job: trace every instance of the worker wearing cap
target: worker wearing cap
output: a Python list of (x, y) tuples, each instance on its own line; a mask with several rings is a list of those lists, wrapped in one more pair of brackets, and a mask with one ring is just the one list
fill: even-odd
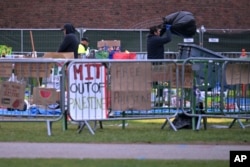
[(78, 55), (80, 55), (83, 59), (84, 57), (89, 55), (89, 46), (88, 48), (89, 43), (89, 39), (87, 37), (83, 37), (81, 40), (81, 41), (78, 47)]
[(69, 23), (66, 23), (62, 29), (61, 29), (64, 33), (64, 38), (58, 50), (58, 52), (74, 52), (74, 58), (76, 59), (78, 56), (77, 52), (79, 41), (77, 38), (76, 34), (75, 33), (76, 31), (73, 25)]

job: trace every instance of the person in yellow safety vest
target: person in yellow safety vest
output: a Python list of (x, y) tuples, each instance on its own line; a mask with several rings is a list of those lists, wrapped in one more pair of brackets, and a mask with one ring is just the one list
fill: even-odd
[(83, 37), (81, 40), (81, 41), (78, 47), (78, 55), (82, 58), (84, 58), (89, 55), (89, 49), (88, 44), (89, 46), (89, 41), (88, 37)]

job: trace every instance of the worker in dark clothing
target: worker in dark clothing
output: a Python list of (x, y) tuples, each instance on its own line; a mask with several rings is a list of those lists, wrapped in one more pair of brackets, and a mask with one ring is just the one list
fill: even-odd
[(64, 34), (64, 38), (58, 50), (58, 52), (74, 52), (74, 58), (77, 59), (78, 57), (78, 49), (79, 41), (76, 35), (75, 34), (76, 31), (73, 25), (69, 23), (66, 23), (62, 29), (60, 30), (63, 30)]
[(147, 58), (150, 59), (164, 59), (164, 44), (170, 43), (172, 39), (171, 35), (171, 31), (170, 30), (171, 26), (170, 25), (166, 25), (166, 32), (161, 36), (160, 37), (162, 27), (160, 26), (154, 26), (150, 28), (150, 31), (147, 37)]
[[(166, 29), (165, 33), (162, 34), (162, 36), (161, 36), (162, 26), (155, 26), (151, 27), (149, 33), (147, 37), (147, 58), (150, 59), (164, 59), (164, 44), (170, 43), (172, 39), (171, 34), (171, 30), (170, 32), (171, 25), (166, 25), (165, 24), (164, 29)], [(157, 81), (155, 81), (152, 83), (155, 88), (156, 85), (157, 89), (157, 94), (158, 102), (156, 102), (156, 106), (162, 106), (163, 94), (163, 89)], [(161, 62), (151, 62), (153, 63), (151, 64), (156, 66), (162, 64)]]

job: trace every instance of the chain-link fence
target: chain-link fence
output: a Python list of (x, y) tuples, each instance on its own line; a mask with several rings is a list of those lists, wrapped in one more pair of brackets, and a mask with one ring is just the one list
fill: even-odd
[[(191, 43), (196, 44), (216, 52), (220, 52), (224, 54), (230, 52), (231, 57), (238, 57), (240, 53), (242, 48), (246, 49), (247, 53), (250, 49), (250, 29), (205, 29), (203, 25), (202, 27), (197, 29), (197, 34), (192, 38), (183, 38), (179, 36), (173, 35), (172, 42), (168, 43), (165, 47), (165, 52), (178, 52), (178, 43)], [(30, 34), (30, 31), (32, 31), (34, 44), (35, 49), (38, 54), (46, 52), (56, 52), (63, 38), (63, 33), (58, 29), (0, 29), (0, 45), (6, 45), (12, 47), (13, 52), (32, 52), (32, 46)], [(144, 29), (137, 29), (133, 30), (129, 29), (93, 29), (77, 28), (77, 35), (79, 39), (83, 36), (87, 36), (90, 40), (90, 47), (93, 49), (97, 48), (97, 42), (101, 40), (121, 40), (121, 51), (127, 50), (133, 52), (146, 52), (146, 41), (148, 30)]]

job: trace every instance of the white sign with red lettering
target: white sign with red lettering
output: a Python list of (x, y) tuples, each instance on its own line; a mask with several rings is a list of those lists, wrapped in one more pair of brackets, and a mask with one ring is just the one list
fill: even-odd
[(67, 88), (68, 90), (68, 101), (70, 117), (74, 120), (79, 121), (84, 120), (103, 119), (107, 118), (107, 113), (108, 113), (106, 101), (107, 101), (106, 70), (105, 66), (99, 63), (76, 63), (72, 64), (68, 67), (69, 77)]

